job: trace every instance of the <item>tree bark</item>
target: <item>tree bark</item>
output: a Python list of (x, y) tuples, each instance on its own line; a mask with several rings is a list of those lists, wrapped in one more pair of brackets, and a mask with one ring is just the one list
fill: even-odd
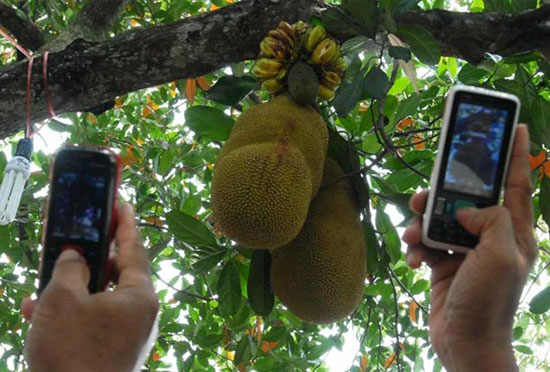
[[(48, 76), (53, 106), (58, 114), (79, 111), (108, 104), (115, 98), (126, 93), (176, 80), (200, 76), (232, 63), (255, 58), (262, 38), (282, 20), (292, 22), (309, 19), (312, 15), (319, 15), (327, 5), (322, 0), (245, 0), (221, 9), (169, 24), (139, 29), (124, 33), (102, 43), (92, 43), (79, 39), (60, 52), (52, 53), (49, 59)], [(536, 48), (546, 50), (550, 29), (545, 23), (550, 19), (549, 5), (534, 11), (515, 16), (489, 13), (483, 14), (458, 13), (438, 10), (406, 13), (397, 19), (398, 24), (414, 23), (422, 25), (431, 31), (441, 43), (444, 54), (459, 57), (474, 62), (480, 61), (484, 52), (508, 55)], [(21, 62), (0, 71), (0, 139), (12, 134), (24, 128), (25, 110), (26, 62)], [(32, 81), (32, 120), (36, 122), (48, 117), (42, 82), (42, 61), (38, 57), (34, 65)]]
[(425, 11), (409, 11), (397, 19), (398, 24), (417, 24), (426, 28), (434, 35), (441, 45), (443, 54), (449, 56), (456, 56), (475, 64), (483, 61), (485, 52), (505, 56), (538, 49), (546, 55), (550, 56), (550, 5), (545, 5), (536, 10), (529, 11), (518, 15), (495, 13), (464, 13), (441, 10)]
[(44, 44), (44, 37), (40, 29), (28, 19), (23, 19), (18, 16), (16, 10), (7, 5), (0, 3), (0, 25), (10, 32), (19, 42), (25, 48), (32, 51), (36, 50)]

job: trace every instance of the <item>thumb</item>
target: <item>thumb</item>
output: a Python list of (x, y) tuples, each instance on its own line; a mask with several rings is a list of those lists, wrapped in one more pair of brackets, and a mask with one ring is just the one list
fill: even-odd
[(467, 231), (480, 237), (480, 243), (490, 243), (486, 245), (500, 248), (513, 246), (509, 243), (514, 240), (513, 228), (510, 214), (507, 209), (501, 206), (495, 206), (481, 209), (471, 208), (465, 208), (459, 209), (456, 216), (458, 221)]
[(67, 249), (61, 253), (57, 260), (52, 274), (52, 278), (48, 286), (60, 286), (78, 291), (83, 291), (88, 292), (87, 288), (90, 277), (90, 273), (85, 260), (80, 254), (80, 253), (73, 249)]

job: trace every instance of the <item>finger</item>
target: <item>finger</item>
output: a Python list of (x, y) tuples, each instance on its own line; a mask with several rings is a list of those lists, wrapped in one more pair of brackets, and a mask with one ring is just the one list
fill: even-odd
[(458, 221), (467, 231), (480, 237), (480, 243), (477, 248), (486, 249), (490, 249), (495, 256), (501, 256), (504, 254), (511, 254), (515, 256), (517, 244), (515, 244), (511, 218), (508, 209), (501, 206), (496, 206), (481, 209), (471, 208), (465, 208), (459, 209), (456, 216)]
[(419, 216), (412, 219), (408, 224), (404, 233), (403, 232), (402, 240), (410, 246), (420, 244), (421, 242), (422, 225), (421, 220)]
[(114, 252), (110, 252), (109, 259), (108, 257), (110, 269), (110, 276), (109, 280), (114, 283), (117, 284), (119, 280), (119, 273), (117, 265), (118, 259), (118, 254)]
[(118, 226), (116, 231), (115, 238), (119, 248), (116, 268), (119, 274), (118, 288), (152, 285), (151, 276), (148, 257), (135, 224), (134, 213), (133, 208), (128, 204), (124, 204), (120, 206), (118, 213)]
[(532, 189), (529, 164), (529, 134), (526, 126), (522, 124), (518, 126), (516, 134), (510, 162), (505, 191), (504, 206), (509, 210), (512, 221), (515, 234), (525, 255), (534, 259), (537, 253), (536, 246), (534, 243), (533, 232), (534, 221), (533, 220)]
[(443, 250), (433, 249), (428, 248), (420, 244), (415, 245), (410, 245), (407, 250), (406, 257), (406, 261), (409, 266), (414, 269), (420, 267), (421, 263), (424, 262), (432, 269), (442, 260), (450, 256), (448, 252)]
[(67, 249), (61, 253), (55, 264), (51, 279), (47, 286), (59, 286), (83, 293), (88, 293), (88, 285), (90, 276), (90, 272), (86, 263), (86, 262), (79, 252), (73, 249)]
[(25, 297), (22, 302), (20, 307), (23, 315), (26, 320), (30, 322), (32, 318), (32, 316), (37, 305), (37, 300), (34, 300), (29, 297)]
[(410, 199), (409, 204), (409, 208), (415, 213), (419, 215), (423, 213), (425, 208), (426, 200), (427, 200), (428, 192), (427, 190), (422, 190), (422, 191), (413, 195)]

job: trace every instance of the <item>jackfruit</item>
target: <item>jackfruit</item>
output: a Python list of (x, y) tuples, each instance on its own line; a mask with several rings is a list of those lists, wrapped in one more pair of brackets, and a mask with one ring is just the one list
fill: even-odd
[(362, 297), (366, 272), (366, 253), (365, 240), (357, 201), (349, 179), (342, 179), (344, 173), (333, 159), (327, 158), (322, 189), (311, 203), (306, 221), (299, 235), (288, 245), (272, 251), (271, 282), (274, 292), (283, 304), (295, 315), (305, 321), (315, 323), (330, 323), (344, 318), (356, 309)]
[(313, 108), (300, 106), (286, 95), (281, 95), (264, 104), (252, 107), (238, 118), (227, 141), (220, 152), (214, 171), (212, 182), (212, 207), (214, 218), (219, 229), (227, 236), (241, 245), (252, 248), (269, 249), (282, 246), (294, 239), (299, 232), (305, 220), (310, 202), (319, 190), (328, 143), (328, 131), (321, 117)]

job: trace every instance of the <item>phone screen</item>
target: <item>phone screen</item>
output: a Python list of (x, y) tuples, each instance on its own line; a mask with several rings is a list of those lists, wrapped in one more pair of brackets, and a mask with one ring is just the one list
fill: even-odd
[(81, 251), (89, 266), (91, 275), (89, 288), (92, 293), (100, 290), (102, 279), (102, 271), (108, 255), (109, 235), (114, 196), (116, 185), (116, 165), (109, 153), (84, 149), (75, 148), (60, 151), (56, 156), (52, 170), (46, 234), (45, 238), (41, 280), (39, 292), (43, 289), (49, 280), (56, 260), (64, 248), (71, 246)]
[(498, 166), (502, 155), (500, 150), (503, 144), (503, 140), (508, 120), (512, 113), (507, 110), (470, 103), (463, 102), (458, 105), (455, 124), (452, 132), (450, 150), (446, 167), (443, 188), (447, 190), (461, 192), (484, 197), (491, 197), (494, 193)]

